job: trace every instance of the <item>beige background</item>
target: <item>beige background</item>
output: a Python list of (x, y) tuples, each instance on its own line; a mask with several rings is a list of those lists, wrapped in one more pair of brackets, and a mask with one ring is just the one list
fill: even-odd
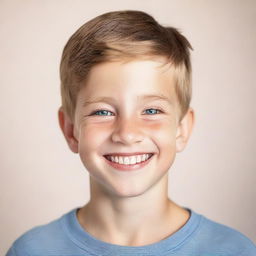
[(193, 71), (193, 96), (192, 105), (195, 109), (197, 122), (190, 142), (185, 152), (178, 155), (170, 175), (170, 197), (179, 204), (188, 207), (216, 221), (232, 227), (240, 231), (256, 242), (256, 174), (256, 145), (256, 109), (255, 105), (256, 87), (255, 67), (256, 55), (256, 1), (209, 1), (204, 0), (184, 1), (147, 0), (120, 1), (116, 0), (100, 1), (95, 0), (91, 1), (7, 0), (0, 2), (0, 80), (1, 92), (0, 96), (1, 128), (0, 198), (1, 202), (0, 219), (0, 254), (3, 255), (17, 237), (34, 226), (46, 223), (60, 216), (73, 208), (83, 205), (89, 199), (88, 176), (78, 157), (69, 150), (59, 129), (57, 119), (57, 109), (60, 104), (58, 68), (61, 54), (64, 45), (73, 32), (85, 22), (99, 14), (112, 10), (131, 9), (143, 10), (153, 15), (160, 23), (177, 27), (187, 36), (194, 48), (192, 55)]

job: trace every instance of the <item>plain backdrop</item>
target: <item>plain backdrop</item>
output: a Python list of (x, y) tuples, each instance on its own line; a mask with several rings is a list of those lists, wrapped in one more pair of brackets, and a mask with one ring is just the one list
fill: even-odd
[(106, 1), (64, 0), (22, 0), (0, 0), (0, 7), (0, 112), (1, 116), (0, 151), (1, 158), (0, 167), (0, 255), (4, 254), (16, 238), (33, 227), (54, 220), (73, 208), (84, 205), (89, 199), (88, 174), (80, 161), (79, 156), (70, 151), (59, 128), (57, 118), (57, 110), (60, 105), (59, 66), (62, 50), (69, 37), (85, 22), (96, 16), (109, 11), (129, 9), (146, 11), (162, 24), (177, 27), (190, 41), (194, 49), (192, 53), (193, 75), (193, 98), (191, 106), (196, 110), (196, 124), (190, 141), (184, 152), (178, 154), (169, 176), (169, 196), (179, 205), (188, 207), (208, 218), (239, 230), (256, 243), (256, 177), (255, 173), (256, 167), (256, 103), (256, 69), (256, 1), (251, 0), (230, 1), (182, 0), (136, 0), (126, 1), (110, 0)]

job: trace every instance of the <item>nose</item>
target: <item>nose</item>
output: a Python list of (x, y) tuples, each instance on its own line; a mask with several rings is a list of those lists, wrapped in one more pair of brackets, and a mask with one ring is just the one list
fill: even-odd
[(138, 122), (137, 122), (133, 119), (123, 118), (121, 119), (120, 117), (120, 119), (116, 121), (115, 128), (113, 131), (111, 138), (113, 142), (118, 143), (129, 145), (143, 141), (143, 133), (141, 132), (141, 128)]

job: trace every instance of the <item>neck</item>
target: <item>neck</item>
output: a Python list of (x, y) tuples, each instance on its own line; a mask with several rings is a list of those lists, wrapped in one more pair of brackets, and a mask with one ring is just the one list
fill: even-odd
[(109, 194), (102, 192), (101, 188), (91, 180), (91, 199), (88, 204), (81, 208), (78, 214), (78, 219), (83, 228), (93, 236), (103, 241), (115, 244), (126, 245), (143, 245), (152, 243), (163, 239), (178, 230), (187, 221), (189, 213), (171, 201), (168, 197), (168, 176), (167, 176), (154, 186), (141, 195), (130, 197), (126, 197), (110, 196)]

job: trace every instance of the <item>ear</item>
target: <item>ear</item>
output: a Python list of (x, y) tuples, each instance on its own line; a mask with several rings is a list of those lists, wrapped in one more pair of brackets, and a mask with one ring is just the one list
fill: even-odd
[(71, 151), (75, 153), (78, 153), (78, 142), (74, 135), (74, 125), (73, 123), (62, 107), (60, 107), (58, 111), (58, 118), (60, 127)]
[(176, 139), (176, 152), (180, 152), (183, 151), (187, 143), (192, 132), (193, 126), (194, 126), (195, 118), (194, 110), (191, 108), (189, 108), (189, 109), (183, 118), (180, 122), (177, 130)]

